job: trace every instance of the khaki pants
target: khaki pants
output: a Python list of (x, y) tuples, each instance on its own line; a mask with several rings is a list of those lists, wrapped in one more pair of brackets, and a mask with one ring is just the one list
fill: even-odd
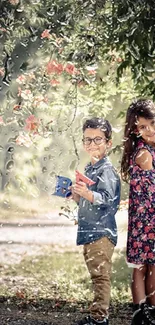
[(91, 316), (95, 319), (100, 320), (108, 316), (108, 312), (110, 301), (110, 288), (111, 284), (110, 280), (111, 272), (111, 267), (112, 263), (111, 260), (114, 249), (114, 245), (111, 242), (107, 237), (103, 237), (95, 242), (89, 244), (85, 244), (83, 248), (83, 253), (88, 270), (90, 274), (93, 286), (94, 296), (94, 300), (92, 305), (90, 309)]

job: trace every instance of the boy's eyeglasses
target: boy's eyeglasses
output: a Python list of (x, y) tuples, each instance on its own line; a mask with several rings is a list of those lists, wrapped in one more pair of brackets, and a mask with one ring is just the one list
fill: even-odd
[(106, 141), (106, 138), (99, 137), (91, 138), (87, 137), (82, 139), (84, 145), (88, 146), (93, 142), (97, 145), (99, 145)]

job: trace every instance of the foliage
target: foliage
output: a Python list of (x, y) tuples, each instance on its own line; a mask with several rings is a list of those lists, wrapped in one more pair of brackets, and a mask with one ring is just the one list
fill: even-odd
[[(8, 124), (16, 125), (16, 133), (10, 136), (14, 144), (29, 147), (35, 146), (39, 152), (38, 156), (40, 160), (46, 146), (54, 153), (47, 156), (53, 157), (56, 146), (61, 152), (62, 146), (62, 139), (69, 139), (68, 146), (74, 148), (74, 152), (70, 150), (69, 153), (74, 156), (73, 161), (69, 166), (73, 170), (79, 161), (79, 143), (81, 125), (85, 116), (106, 116), (113, 121), (116, 132), (118, 134), (117, 121), (124, 119), (126, 107), (133, 97), (140, 95), (154, 97), (154, 1), (140, 1), (136, 2), (125, 0), (110, 1), (92, 0), (52, 0), (40, 0), (2, 0), (0, 6), (0, 82), (1, 96), (0, 119), (1, 127), (5, 127), (8, 133)], [(116, 142), (112, 152), (120, 152), (120, 144)], [(44, 176), (48, 169), (44, 164), (40, 169), (45, 171)], [(37, 158), (33, 151), (29, 161), (34, 161), (33, 157)], [(67, 144), (62, 151), (61, 158), (65, 157), (64, 152), (67, 148)], [(120, 143), (120, 136), (116, 135), (114, 140)]]
[(154, 22), (155, 18), (155, 2), (151, 0), (148, 1), (142, 0), (135, 1), (121, 0), (112, 1), (112, 9), (106, 17), (106, 32), (108, 36), (107, 41), (108, 46), (113, 50), (120, 53), (122, 60), (117, 70), (118, 81), (122, 75), (123, 71), (128, 68), (130, 69), (136, 88), (140, 95), (146, 95), (155, 98), (154, 85), (155, 72), (154, 65), (154, 61), (155, 55), (154, 51), (155, 45), (155, 37), (154, 39), (155, 26)]
[[(120, 86), (120, 90), (115, 88), (116, 70), (120, 71), (122, 64), (122, 58), (116, 50), (112, 41), (113, 37), (111, 33), (112, 26), (111, 21), (115, 13), (112, 1), (97, 1), (67, 0), (63, 1), (59, 0), (52, 1), (52, 3), (48, 0), (34, 2), (33, 0), (25, 1), (13, 0), (7, 1), (3, 0), (0, 9), (2, 17), (0, 21), (1, 27), (1, 46), (2, 50), (1, 61), (2, 93), (5, 96), (10, 88), (5, 89), (4, 85), (11, 86), (11, 81), (21, 73), (31, 68), (31, 71), (37, 70), (42, 63), (49, 61), (47, 68), (51, 72), (50, 62), (55, 62), (58, 68), (63, 67), (66, 62), (70, 65), (69, 70), (72, 75), (76, 70), (81, 72), (73, 75), (76, 82), (86, 88), (85, 94), (91, 97), (91, 101), (87, 103), (90, 114), (100, 114), (101, 110), (100, 107), (103, 106), (101, 114), (106, 115), (110, 107), (111, 98), (124, 92)], [(44, 94), (47, 90), (48, 84), (43, 75), (40, 84), (44, 90)], [(59, 84), (59, 80), (55, 78), (51, 82), (52, 87)], [(133, 90), (126, 96), (128, 100), (133, 96)], [(62, 72), (56, 68), (54, 72), (58, 74)], [(125, 89), (126, 94), (128, 87), (128, 80)], [(91, 82), (87, 75), (92, 75)], [(32, 54), (33, 61), (29, 60)], [(131, 79), (130, 75), (125, 78)], [(55, 105), (55, 100), (52, 104)], [(120, 83), (122, 86), (122, 79)]]
[[(38, 1), (2, 0), (0, 7), (1, 17), (0, 21), (1, 45), (1, 74), (3, 74), (3, 82), (9, 83), (12, 72), (11, 60), (15, 61), (14, 53), (18, 56), (18, 60), (20, 63), (20, 53), (21, 45), (29, 55), (40, 48), (43, 56), (54, 55), (62, 61), (69, 61), (74, 63), (79, 68), (83, 67), (85, 69), (86, 65), (95, 65), (100, 63), (116, 61), (118, 63), (116, 68), (118, 81), (126, 69), (130, 70), (138, 92), (143, 95), (154, 96), (154, 23), (155, 3), (151, 0), (147, 1), (143, 0), (136, 1), (132, 0), (103, 1), (99, 0), (94, 1), (72, 0), (56, 0), (52, 1), (46, 0)], [(19, 69), (25, 69), (27, 66), (27, 56), (22, 61)], [(82, 80), (85, 75), (85, 71), (83, 71)], [(100, 84), (100, 78), (96, 81)]]

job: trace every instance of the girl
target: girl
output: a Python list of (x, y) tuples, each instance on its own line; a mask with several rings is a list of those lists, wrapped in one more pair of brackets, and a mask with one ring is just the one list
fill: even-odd
[(139, 99), (131, 104), (127, 111), (124, 135), (124, 146), (121, 167), (122, 180), (129, 182), (130, 180), (129, 203), (129, 211), (127, 247), (127, 261), (132, 264), (133, 268), (132, 283), (131, 287), (134, 307), (135, 312), (133, 316), (132, 324), (147, 324), (151, 325), (155, 324), (155, 319), (152, 314), (153, 307), (155, 307), (155, 105), (151, 100), (143, 99)]

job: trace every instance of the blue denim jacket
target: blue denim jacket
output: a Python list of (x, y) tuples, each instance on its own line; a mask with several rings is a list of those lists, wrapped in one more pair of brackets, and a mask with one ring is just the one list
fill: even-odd
[(83, 245), (87, 243), (90, 243), (105, 236), (109, 238), (115, 246), (117, 243), (117, 227), (115, 219), (115, 215), (118, 209), (120, 201), (120, 179), (116, 171), (107, 157), (105, 157), (93, 165), (91, 163), (86, 166), (85, 171), (85, 175), (95, 181), (95, 184), (87, 187), (93, 192), (94, 198), (94, 202), (92, 203), (85, 199), (81, 197), (80, 199), (78, 213), (78, 224), (77, 241), (77, 245)]

